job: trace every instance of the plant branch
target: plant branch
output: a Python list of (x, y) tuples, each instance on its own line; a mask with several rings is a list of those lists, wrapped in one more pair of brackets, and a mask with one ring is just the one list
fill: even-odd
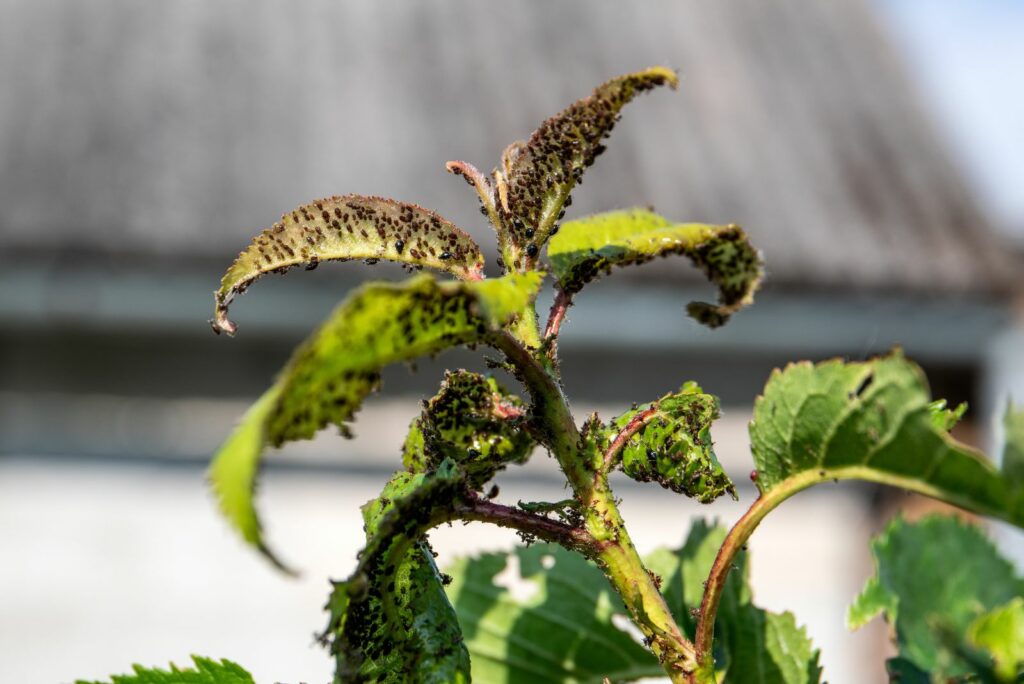
[(695, 643), (700, 670), (693, 682), (713, 681), (712, 644), (717, 611), (728, 575), (738, 555), (763, 519), (782, 502), (803, 490), (820, 483), (844, 480), (861, 480), (900, 488), (955, 503), (929, 484), (915, 478), (886, 473), (863, 466), (847, 466), (838, 468), (810, 470), (798, 473), (776, 484), (757, 499), (731, 529), (721, 546), (708, 576), (699, 612)]
[(512, 529), (535, 536), (545, 541), (557, 543), (568, 549), (581, 552), (588, 557), (594, 557), (601, 548), (601, 544), (587, 531), (541, 515), (516, 508), (476, 498), (472, 498), (462, 504), (456, 506), (454, 513), (457, 518), (469, 521), (481, 521)]
[(640, 629), (673, 682), (683, 682), (698, 666), (697, 655), (693, 644), (683, 636), (654, 580), (643, 564), (630, 538), (605, 475), (600, 472), (600, 462), (593, 458), (575, 423), (563, 393), (553, 374), (509, 333), (500, 331), (488, 341), (503, 352), (530, 393), (532, 401), (531, 423), (538, 440), (552, 452), (566, 476), (580, 505), (586, 531), (600, 545), (592, 557), (622, 599), (634, 622)]
[(569, 294), (556, 284), (556, 292), (554, 301), (550, 310), (548, 319), (543, 336), (545, 340), (552, 338), (551, 347), (553, 356), (555, 352), (555, 339), (559, 334), (561, 325), (565, 318), (568, 309), (572, 304), (572, 294)]

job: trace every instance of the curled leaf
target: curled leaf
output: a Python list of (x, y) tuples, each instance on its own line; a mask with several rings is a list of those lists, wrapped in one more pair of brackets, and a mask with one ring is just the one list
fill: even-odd
[(301, 345), (274, 385), (260, 399), (216, 454), (210, 469), (211, 482), (222, 509), (246, 540), (273, 559), (260, 535), (260, 526), (252, 499), (261, 455), (268, 445), (279, 446), (288, 441), (309, 438), (331, 423), (347, 433), (347, 424), (366, 396), (379, 385), (381, 369), (390, 364), (433, 354), (457, 345), (485, 342), (490, 334), (511, 322), (536, 293), (543, 276), (539, 272), (472, 282), (439, 282), (424, 274), (401, 284), (369, 284), (352, 293), (314, 334)]
[(735, 487), (723, 470), (714, 453), (710, 430), (711, 423), (719, 416), (717, 399), (711, 395), (703, 394), (698, 386), (690, 384), (679, 393), (667, 396), (654, 403), (640, 406), (614, 419), (610, 428), (615, 432), (623, 429), (638, 415), (644, 415), (645, 423), (625, 444), (622, 451), (621, 468), (630, 478), (642, 482), (655, 481), (663, 487), (696, 499), (702, 503), (709, 503), (726, 492), (735, 497)]
[(445, 461), (432, 474), (399, 472), (388, 483), (380, 496), (363, 507), (367, 544), (360, 556), (357, 568), (347, 581), (335, 582), (327, 607), (330, 616), (324, 639), (337, 661), (337, 682), (402, 682), (415, 681), (440, 684), (469, 682), (469, 656), (465, 648), (453, 608), (447, 598), (424, 532), (442, 520), (465, 491), (464, 474), (452, 461)]
[(418, 472), (435, 469), (447, 457), (465, 469), (473, 486), (481, 486), (508, 463), (523, 463), (529, 455), (535, 443), (525, 430), (521, 420), (527, 410), (522, 400), (501, 388), (493, 378), (462, 370), (447, 373), (439, 393), (428, 401), (421, 415), (411, 424), (403, 453), (403, 462), (408, 470)]
[(227, 270), (215, 295), (216, 311), (212, 324), (216, 332), (235, 333), (236, 325), (228, 319), (228, 307), (235, 296), (242, 293), (256, 280), (268, 273), (282, 273), (295, 266), (305, 265), (308, 270), (322, 261), (386, 260), (445, 271), (463, 279), (472, 280), (482, 277), (483, 257), (478, 246), (467, 234), (435, 213), (416, 205), (378, 197), (347, 195), (319, 200), (283, 216), (279, 222), (256, 237)]
[(645, 263), (657, 257), (675, 254), (687, 256), (719, 290), (718, 305), (693, 301), (688, 307), (689, 314), (703, 324), (714, 327), (724, 324), (733, 313), (750, 303), (763, 275), (763, 264), (759, 253), (750, 242), (742, 229), (734, 225), (681, 224), (672, 222), (648, 210), (635, 209), (600, 214), (565, 223), (557, 235), (551, 238), (547, 252), (551, 267), (562, 289), (569, 295), (576, 293), (589, 282), (616, 267)]
[(531, 261), (552, 233), (572, 190), (580, 180), (584, 172), (604, 150), (601, 140), (609, 135), (618, 119), (621, 108), (640, 93), (662, 85), (677, 87), (679, 80), (673, 71), (664, 67), (655, 67), (618, 77), (598, 86), (590, 96), (576, 102), (563, 111), (542, 123), (526, 143), (512, 143), (502, 156), (502, 168), (494, 173), (500, 199), (499, 208), (505, 229), (510, 231), (512, 243)]

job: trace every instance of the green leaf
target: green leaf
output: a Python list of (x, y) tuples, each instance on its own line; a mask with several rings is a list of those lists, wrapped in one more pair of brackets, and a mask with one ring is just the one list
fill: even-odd
[(367, 543), (354, 573), (347, 581), (335, 583), (327, 608), (330, 616), (323, 638), (337, 661), (336, 681), (417, 682), (444, 684), (469, 681), (469, 660), (452, 606), (447, 599), (424, 532), (444, 519), (456, 502), (461, 501), (466, 485), (465, 474), (452, 461), (445, 461), (434, 473), (396, 473), (379, 497), (363, 508)]
[[(903, 664), (897, 664), (903, 671), (913, 671), (906, 663), (931, 676), (934, 682), (980, 671), (975, 657), (964, 649), (968, 635), (986, 622), (976, 622), (989, 612), (1019, 597), (1024, 591), (1024, 581), (1015, 575), (1012, 565), (1000, 556), (989, 540), (975, 527), (950, 516), (932, 516), (912, 524), (898, 518), (892, 521), (884, 532), (871, 543), (877, 571), (850, 607), (847, 621), (853, 629), (882, 614), (893, 627)], [(994, 632), (987, 632), (982, 641), (1010, 643), (1005, 635), (993, 640)]]
[(454, 345), (484, 342), (490, 334), (512, 321), (535, 295), (543, 276), (540, 272), (472, 282), (438, 282), (424, 274), (401, 284), (367, 284), (350, 295), (315, 333), (299, 347), (273, 387), (264, 394), (216, 454), (209, 474), (221, 508), (247, 541), (258, 548), (279, 565), (260, 537), (260, 526), (252, 500), (260, 458), (266, 445), (279, 446), (287, 441), (308, 438), (329, 424), (335, 424), (347, 435), (347, 425), (365, 397), (379, 385), (380, 371), (387, 365), (439, 352)]
[(322, 261), (342, 261), (362, 259), (372, 262), (386, 260), (445, 271), (464, 279), (473, 280), (482, 277), (483, 257), (478, 246), (467, 234), (435, 213), (416, 205), (378, 197), (348, 195), (328, 198), (299, 207), (256, 237), (227, 270), (215, 295), (216, 313), (212, 322), (215, 332), (235, 333), (236, 325), (227, 318), (230, 301), (266, 273), (282, 273), (295, 266), (304, 265), (310, 270)]
[[(486, 554), (473, 559), (460, 559), (447, 570), (454, 578), (448, 589), (471, 656), (472, 673), (475, 684), (509, 684), (543, 682), (590, 682), (598, 684), (606, 677), (615, 683), (665, 674), (650, 651), (616, 626), (612, 619), (627, 621), (627, 611), (600, 571), (583, 557), (551, 544), (535, 544), (527, 548), (518, 548), (510, 554), (498, 553)], [(509, 591), (509, 581), (518, 585), (515, 591)]]
[(702, 503), (709, 503), (728, 491), (735, 498), (735, 487), (723, 470), (714, 453), (710, 430), (711, 424), (719, 415), (717, 398), (703, 393), (696, 384), (688, 384), (679, 393), (666, 396), (656, 402), (640, 406), (614, 419), (610, 426), (611, 435), (617, 434), (639, 416), (648, 421), (625, 444), (622, 453), (621, 468), (631, 478), (640, 482), (655, 481), (663, 487), (696, 499)]
[(968, 629), (968, 640), (977, 648), (985, 650), (994, 657), (996, 675), (1003, 681), (1013, 681), (1018, 674), (1024, 674), (1024, 598), (1017, 596), (1008, 603), (994, 609), (978, 618)]
[(508, 463), (524, 463), (535, 445), (524, 426), (526, 408), (522, 400), (501, 388), (493, 378), (463, 370), (447, 372), (440, 391), (426, 405), (421, 415), (411, 425), (403, 451), (403, 462), (408, 470), (415, 472), (434, 469), (447, 457), (460, 464), (468, 474), (474, 487), (481, 486)]
[[(526, 252), (528, 258), (543, 246), (552, 233), (571, 192), (586, 170), (605, 149), (600, 140), (609, 135), (617, 120), (622, 107), (640, 93), (662, 85), (678, 86), (678, 79), (673, 71), (664, 67), (653, 68), (615, 78), (596, 88), (592, 95), (576, 102), (563, 111), (542, 123), (526, 143), (514, 143), (507, 148), (502, 160), (502, 168), (494, 172), (499, 200), (498, 209), (515, 245)], [(508, 266), (517, 268), (521, 265), (513, 263)]]
[[(192, 656), (195, 667), (180, 669), (171, 663), (170, 670), (145, 668), (139, 665), (133, 665), (133, 675), (114, 675), (109, 680), (111, 684), (253, 684), (254, 680), (251, 675), (235, 663), (225, 660), (217, 661), (197, 656)], [(75, 684), (107, 684), (104, 682), (88, 682), (79, 679)]]
[[(798, 626), (792, 614), (765, 611), (753, 605), (745, 552), (740, 552), (735, 561), (736, 566), (727, 577), (715, 625), (714, 651), (716, 672), (720, 681), (795, 684), (818, 683), (821, 675), (817, 652), (802, 627)], [(661, 578), (662, 592), (678, 624), (692, 637), (696, 627), (695, 615), (703, 596), (703, 582), (707, 578), (719, 549), (727, 534), (727, 529), (698, 520), (694, 522), (685, 545), (677, 551), (658, 549), (645, 560), (647, 567)]]
[(1001, 470), (1009, 480), (1024, 488), (1024, 409), (1016, 409), (1011, 402), (1007, 407), (1003, 421), (1005, 443), (1003, 451), (1002, 465)]
[(946, 429), (954, 416), (932, 404), (923, 372), (898, 352), (866, 362), (827, 361), (814, 365), (807, 362), (789, 365), (784, 371), (774, 371), (755, 407), (750, 429), (753, 454), (757, 466), (756, 483), (761, 492), (785, 497), (806, 487), (833, 479), (862, 479), (905, 488), (1020, 525), (1024, 524), (1024, 499), (1021, 484), (999, 473), (980, 452), (953, 439)]
[(606, 213), (566, 222), (550, 241), (547, 254), (552, 268), (561, 288), (569, 294), (576, 293), (592, 280), (616, 267), (645, 263), (659, 256), (684, 255), (719, 289), (718, 305), (691, 301), (687, 312), (701, 323), (713, 327), (723, 325), (733, 313), (750, 303), (763, 275), (763, 265), (759, 252), (752, 246), (743, 230), (734, 225), (676, 224), (644, 208)]

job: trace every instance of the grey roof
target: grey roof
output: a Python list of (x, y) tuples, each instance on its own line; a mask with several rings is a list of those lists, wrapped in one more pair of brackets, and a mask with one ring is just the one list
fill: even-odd
[(944, 151), (868, 4), (860, 0), (601, 3), (583, 1), (487, 3), (454, 0), (398, 4), (326, 0), (286, 3), (233, 0), (156, 3), (7, 0), (0, 10), (0, 250), (10, 255), (80, 248), (185, 261), (189, 256), (230, 258), (255, 232), (295, 206), (321, 196), (350, 192), (390, 195), (432, 207), (479, 235), (487, 233), (470, 189), (443, 171), (443, 161), (461, 158), (489, 169), (506, 143), (527, 136), (537, 123), (613, 75), (658, 63), (681, 69), (682, 93), (655, 92), (630, 105), (605, 154), (576, 193), (573, 214), (633, 205), (651, 205), (674, 219), (744, 224), (766, 254), (773, 280), (786, 284), (974, 292), (1000, 289), (1010, 273), (989, 228)]

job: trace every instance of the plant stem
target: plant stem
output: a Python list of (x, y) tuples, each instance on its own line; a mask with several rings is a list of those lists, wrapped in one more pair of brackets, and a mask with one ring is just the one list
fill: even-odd
[(584, 553), (589, 556), (596, 552), (599, 544), (587, 531), (543, 516), (516, 508), (478, 499), (471, 499), (467, 503), (457, 506), (454, 511), (455, 517), (462, 520), (487, 522), (503, 527), (514, 529), (547, 541), (557, 543), (568, 549)]
[(490, 342), (502, 351), (517, 370), (520, 379), (529, 390), (533, 403), (534, 432), (557, 459), (581, 505), (586, 531), (597, 542), (590, 556), (602, 570), (619, 595), (673, 682), (685, 682), (688, 673), (697, 668), (697, 661), (694, 645), (683, 636), (653, 578), (644, 566), (630, 538), (604, 474), (599, 472), (604, 456), (589, 454), (558, 383), (549, 370), (508, 333), (499, 333)]
[(949, 501), (939, 490), (922, 481), (876, 470), (866, 466), (855, 465), (831, 469), (812, 469), (797, 473), (775, 484), (758, 498), (733, 526), (721, 545), (706, 582), (697, 624), (695, 643), (700, 668), (689, 680), (695, 684), (715, 683), (712, 649), (714, 629), (717, 612), (727, 578), (737, 556), (765, 516), (784, 501), (803, 490), (820, 483), (844, 480), (858, 480), (893, 486)]

